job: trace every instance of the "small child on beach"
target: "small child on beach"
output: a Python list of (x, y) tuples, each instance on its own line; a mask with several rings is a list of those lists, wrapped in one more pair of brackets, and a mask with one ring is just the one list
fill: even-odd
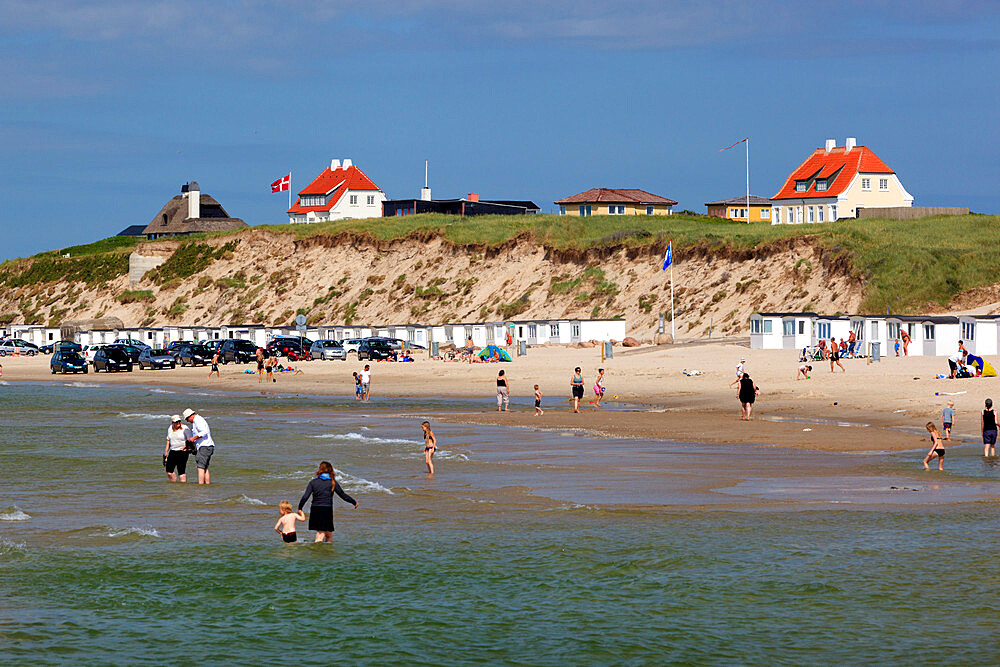
[(362, 400), (362, 387), (361, 378), (358, 372), (353, 372), (353, 376), (355, 384), (355, 396), (356, 400)]
[(796, 376), (796, 380), (800, 380), (800, 376), (808, 380), (810, 377), (809, 372), (813, 371), (812, 370), (812, 366), (805, 364), (801, 364), (798, 368)]
[(900, 356), (900, 341), (897, 337), (897, 339), (895, 339), (894, 344), (895, 356), (898, 357)]
[(294, 513), (291, 503), (286, 500), (282, 500), (279, 505), (279, 509), (281, 516), (274, 527), (275, 531), (279, 533), (285, 543), (292, 543), (297, 541), (295, 522), (307, 520), (301, 509)]
[(540, 407), (541, 403), (542, 393), (540, 389), (538, 384), (534, 384), (534, 389), (535, 411), (535, 416), (539, 416), (545, 413)]
[(942, 412), (942, 417), (944, 436), (944, 440), (950, 440), (950, 435), (954, 422), (955, 414), (953, 401), (949, 401), (946, 408)]
[(943, 472), (943, 462), (945, 454), (945, 450), (941, 435), (933, 421), (926, 424), (926, 430), (930, 433), (930, 437), (933, 445), (923, 461), (923, 466), (925, 470), (929, 470), (929, 464), (936, 456), (938, 460), (938, 470)]
[(603, 380), (604, 374), (605, 372), (603, 368), (599, 368), (597, 377), (593, 388), (595, 393), (595, 400), (593, 403), (596, 407), (600, 407), (601, 401), (603, 398), (605, 391)]

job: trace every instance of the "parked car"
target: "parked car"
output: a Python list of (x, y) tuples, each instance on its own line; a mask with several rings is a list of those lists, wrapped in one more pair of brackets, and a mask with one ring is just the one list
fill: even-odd
[(151, 349), (150, 347), (142, 348), (129, 344), (123, 344), (113, 343), (112, 345), (123, 348), (130, 360), (133, 364), (137, 363), (141, 354), (144, 349)]
[(392, 357), (393, 351), (387, 341), (380, 339), (365, 339), (360, 345), (357, 350), (357, 356), (359, 361), (363, 359), (368, 360), (386, 360)]
[(195, 341), (190, 341), (180, 340), (178, 341), (173, 341), (168, 344), (165, 349), (172, 354), (177, 350), (182, 347), (188, 345), (195, 344)]
[(328, 360), (346, 360), (347, 355), (345, 350), (338, 340), (327, 339), (322, 339), (314, 342), (310, 348), (309, 352), (311, 359)]
[(206, 365), (210, 362), (214, 353), (210, 351), (207, 347), (201, 344), (191, 344), (182, 346), (174, 351), (173, 355), (173, 359), (183, 367), (189, 365), (193, 366)]
[(364, 339), (358, 338), (349, 338), (341, 341), (341, 343), (344, 348), (346, 353), (357, 353), (359, 347)]
[(133, 363), (128, 355), (124, 346), (118, 345), (105, 345), (95, 353), (92, 364), (96, 373), (102, 370), (107, 371), (124, 371), (131, 372), (133, 369)]
[(302, 353), (308, 356), (308, 352), (313, 344), (311, 339), (304, 337), (292, 337), (280, 336), (272, 339), (267, 345), (265, 349), (270, 356), (289, 356), (289, 351), (294, 350), (298, 353)]
[(141, 349), (151, 349), (151, 346), (141, 341), (134, 339), (124, 338), (120, 338), (115, 340), (113, 344), (117, 344), (127, 346), (129, 346)]
[(220, 339), (211, 339), (200, 342), (210, 351), (210, 357), (215, 354), (223, 341)]
[(140, 369), (149, 369), (154, 370), (160, 368), (174, 368), (176, 364), (174, 356), (165, 349), (156, 349), (150, 348), (141, 351), (137, 362)]
[(60, 373), (65, 374), (70, 372), (75, 373), (81, 372), (87, 374), (88, 368), (86, 359), (77, 351), (67, 350), (64, 349), (54, 352), (50, 361), (50, 369), (52, 374)]
[(231, 363), (249, 363), (255, 359), (257, 346), (250, 341), (242, 339), (224, 339), (219, 348), (220, 361), (224, 364)]
[(55, 351), (60, 350), (82, 352), (82, 348), (79, 344), (72, 341), (61, 340), (44, 346), (40, 347), (40, 352), (47, 354), (51, 354)]
[(39, 353), (38, 347), (34, 344), (19, 338), (8, 338), (0, 341), (0, 356), (15, 355), (21, 355), (34, 356)]

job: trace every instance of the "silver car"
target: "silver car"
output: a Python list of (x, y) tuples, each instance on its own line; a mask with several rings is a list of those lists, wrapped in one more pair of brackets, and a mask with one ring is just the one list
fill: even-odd
[(310, 349), (310, 358), (314, 360), (342, 360), (346, 361), (346, 351), (343, 345), (338, 341), (330, 339), (322, 339), (314, 342)]

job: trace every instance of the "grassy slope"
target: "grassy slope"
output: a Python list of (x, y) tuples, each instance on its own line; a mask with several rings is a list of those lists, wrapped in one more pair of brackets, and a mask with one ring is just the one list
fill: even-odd
[[(995, 270), (994, 249), (1000, 245), (1000, 217), (975, 215), (924, 218), (918, 221), (854, 220), (820, 225), (773, 226), (764, 224), (742, 225), (699, 216), (642, 217), (596, 216), (585, 218), (546, 215), (461, 218), (434, 214), (307, 225), (265, 225), (256, 227), (270, 232), (292, 234), (298, 238), (344, 231), (365, 232), (382, 239), (399, 238), (413, 232), (436, 232), (455, 243), (496, 244), (527, 232), (535, 242), (558, 248), (585, 248), (616, 243), (643, 245), (671, 238), (677, 248), (706, 243), (745, 248), (791, 237), (810, 237), (833, 252), (847, 252), (856, 271), (866, 278), (865, 312), (884, 312), (888, 305), (895, 312), (914, 311), (932, 302), (944, 306), (959, 292), (1000, 281), (1000, 274)], [(67, 251), (75, 258), (119, 255), (132, 250), (135, 240), (114, 238), (36, 256), (45, 260), (46, 270), (33, 276), (48, 279), (58, 274), (58, 265), (65, 261), (58, 256)], [(20, 272), (12, 261), (0, 265), (0, 283), (12, 281)], [(623, 239), (613, 236), (625, 230), (639, 232)]]

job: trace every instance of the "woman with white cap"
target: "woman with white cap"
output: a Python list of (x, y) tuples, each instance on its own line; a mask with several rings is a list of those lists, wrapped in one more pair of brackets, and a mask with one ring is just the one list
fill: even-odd
[(180, 416), (175, 414), (171, 418), (171, 424), (168, 428), (166, 446), (164, 452), (164, 464), (169, 482), (186, 482), (186, 466), (188, 458), (187, 441), (191, 436), (190, 430), (185, 427)]
[(199, 484), (210, 484), (209, 464), (214, 452), (214, 442), (207, 421), (193, 410), (189, 408), (183, 412), (183, 418), (191, 424), (191, 434), (188, 441), (196, 447), (196, 461)]

